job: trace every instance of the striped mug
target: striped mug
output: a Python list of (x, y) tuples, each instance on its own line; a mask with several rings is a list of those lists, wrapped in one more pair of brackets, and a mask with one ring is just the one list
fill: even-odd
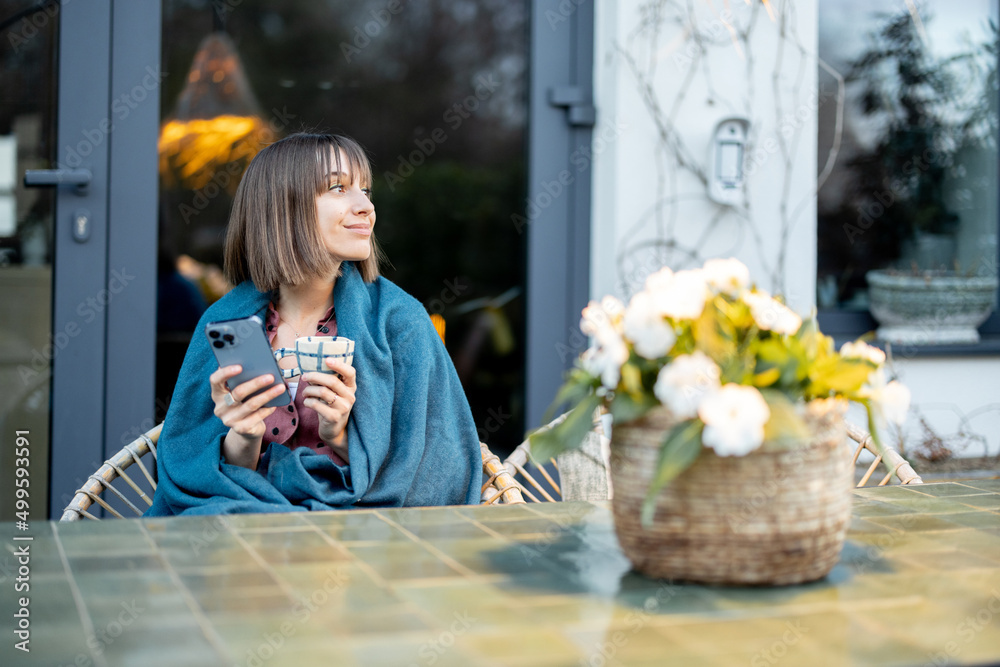
[(351, 365), (353, 361), (354, 349), (354, 340), (345, 337), (323, 336), (310, 336), (297, 338), (293, 348), (279, 348), (274, 351), (275, 359), (279, 361), (285, 357), (295, 355), (297, 366), (293, 368), (282, 369), (282, 377), (288, 379), (299, 375), (305, 372), (312, 372), (335, 373), (324, 362), (325, 358), (331, 357), (343, 360), (346, 364)]

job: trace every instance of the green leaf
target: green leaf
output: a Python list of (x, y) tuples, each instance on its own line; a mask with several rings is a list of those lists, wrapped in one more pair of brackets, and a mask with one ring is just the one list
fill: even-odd
[(736, 332), (731, 322), (713, 299), (706, 302), (703, 312), (692, 324), (692, 332), (696, 348), (701, 350), (708, 356), (717, 362), (733, 358), (736, 354), (737, 350)]
[(816, 364), (810, 372), (810, 378), (812, 382), (808, 390), (809, 395), (816, 396), (827, 396), (832, 392), (854, 398), (875, 368), (871, 363), (860, 359), (847, 359), (834, 355)]
[(732, 324), (735, 330), (739, 330), (744, 335), (752, 330), (756, 331), (756, 325), (748, 305), (740, 298), (733, 298), (720, 295), (715, 298), (720, 310)]
[(766, 445), (782, 448), (790, 448), (801, 444), (805, 439), (810, 437), (809, 429), (797, 410), (796, 406), (783, 392), (771, 390), (765, 390), (761, 392), (768, 405), (771, 415), (764, 429), (764, 437)]
[(543, 421), (547, 423), (554, 417), (556, 411), (565, 405), (572, 407), (580, 403), (586, 396), (591, 395), (599, 384), (599, 379), (579, 368), (575, 368), (568, 373), (566, 381), (559, 391), (543, 417)]
[(866, 400), (860, 401), (865, 408), (867, 413), (868, 428), (879, 455), (885, 457), (885, 447), (880, 436), (877, 421), (875, 417), (873, 405), (870, 400)]
[(641, 396), (643, 392), (641, 373), (640, 368), (632, 362), (626, 362), (621, 369), (621, 375), (622, 385), (626, 391), (634, 396)]
[(832, 353), (833, 343), (831, 338), (822, 334), (819, 329), (815, 316), (803, 321), (803, 325), (796, 334), (794, 338), (800, 341), (805, 354), (805, 359), (816, 360), (821, 359)]
[(647, 394), (640, 394), (637, 398), (623, 392), (616, 392), (610, 406), (610, 411), (612, 415), (614, 423), (626, 423), (642, 416), (652, 408), (656, 406), (658, 402), (655, 398)]
[(756, 369), (758, 375), (776, 368), (779, 372), (779, 377), (773, 384), (779, 384), (783, 387), (788, 387), (795, 384), (799, 375), (800, 359), (795, 350), (781, 338), (774, 337), (761, 341), (757, 353), (758, 362)]
[(781, 370), (773, 367), (766, 370), (754, 374), (752, 378), (752, 384), (759, 388), (768, 387), (774, 384), (781, 378)]
[(675, 357), (684, 354), (692, 354), (697, 348), (693, 334), (692, 325), (686, 322), (681, 322), (676, 327), (677, 335), (677, 339), (669, 355)]
[(641, 524), (648, 528), (651, 524), (654, 516), (657, 496), (664, 487), (693, 464), (702, 450), (701, 437), (704, 425), (699, 419), (692, 419), (675, 426), (665, 437), (665, 441), (661, 449), (656, 473), (651, 482), (641, 510)]
[(570, 411), (565, 420), (550, 429), (539, 429), (529, 436), (532, 458), (537, 461), (546, 461), (550, 458), (554, 458), (565, 451), (579, 447), (587, 434), (592, 428), (594, 411), (601, 402), (602, 398), (592, 394), (583, 399), (577, 406)]
[(803, 340), (811, 336), (816, 336), (819, 332), (818, 323), (815, 316), (815, 311), (809, 317), (803, 318), (803, 322), (798, 332), (794, 336)]

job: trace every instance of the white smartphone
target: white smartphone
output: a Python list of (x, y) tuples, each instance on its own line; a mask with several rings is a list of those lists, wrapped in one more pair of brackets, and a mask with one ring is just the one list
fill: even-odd
[(205, 329), (206, 336), (220, 367), (238, 364), (243, 368), (240, 373), (226, 382), (230, 390), (243, 383), (262, 375), (271, 374), (274, 378), (272, 384), (254, 393), (249, 398), (280, 384), (285, 390), (282, 394), (267, 403), (265, 407), (276, 407), (286, 405), (291, 402), (291, 397), (282, 379), (280, 370), (263, 328), (263, 322), (256, 314), (250, 317), (207, 323)]

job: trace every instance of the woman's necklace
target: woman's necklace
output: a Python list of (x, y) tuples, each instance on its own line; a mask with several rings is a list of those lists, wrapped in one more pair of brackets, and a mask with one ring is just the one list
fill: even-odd
[[(325, 327), (332, 319), (335, 313), (335, 311), (331, 305), (331, 310), (330, 314), (325, 321), (320, 324), (315, 328), (317, 332)], [(288, 321), (281, 317), (279, 312), (279, 318), (281, 318), (282, 323), (285, 323), (289, 328), (293, 330), (296, 338), (301, 337), (300, 333), (294, 329)]]

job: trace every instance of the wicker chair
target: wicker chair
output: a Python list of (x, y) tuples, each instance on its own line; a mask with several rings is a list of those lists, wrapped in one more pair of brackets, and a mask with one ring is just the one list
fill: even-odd
[[(484, 502), (505, 504), (562, 500), (561, 488), (553, 479), (545, 466), (538, 466), (530, 457), (530, 441), (526, 440), (514, 450), (501, 467), (497, 466), (493, 492), (484, 487)], [(887, 445), (884, 454), (880, 454), (869, 433), (865, 430), (848, 421), (846, 425), (847, 434), (857, 445), (853, 455), (852, 463), (856, 464), (862, 451), (867, 449), (875, 458), (856, 486), (859, 488), (865, 487), (881, 462), (887, 471), (877, 486), (885, 486), (895, 476), (902, 485), (923, 483), (922, 479), (899, 453)], [(558, 472), (565, 467), (565, 463), (550, 459), (547, 464)], [(595, 419), (594, 432), (603, 438), (600, 422)], [(544, 428), (549, 428), (559, 422), (564, 416)]]
[(481, 492), (482, 502), (486, 504), (521, 504), (526, 503), (521, 492), (525, 490), (522, 485), (514, 480), (513, 476), (496, 455), (492, 453), (484, 443), (480, 443), (483, 461), (484, 471), (487, 477), (482, 486)]
[(874, 459), (870, 466), (857, 485), (858, 488), (866, 486), (870, 478), (880, 463), (884, 463), (887, 473), (877, 486), (886, 486), (894, 474), (901, 485), (922, 484), (923, 480), (903, 457), (889, 445), (885, 446), (884, 458), (873, 443), (870, 433), (849, 421), (846, 424), (848, 436), (857, 444), (852, 461), (856, 464), (861, 452), (866, 449), (874, 455)]
[[(116, 518), (123, 518), (123, 511), (131, 512), (136, 516), (141, 516), (144, 510), (139, 508), (136, 503), (142, 500), (147, 507), (152, 505), (151, 492), (155, 491), (156, 485), (155, 473), (156, 445), (163, 425), (159, 424), (126, 445), (94, 473), (75, 494), (71, 501), (64, 510), (60, 521), (76, 521), (82, 518), (100, 520), (88, 511), (95, 502)], [(134, 480), (124, 471), (135, 463), (145, 478), (145, 485), (139, 480)], [(113, 507), (101, 494), (107, 490), (122, 503), (118, 508)], [(141, 459), (148, 453), (152, 453), (152, 474)], [(121, 478), (130, 488), (120, 489), (113, 485), (114, 480)], [(130, 500), (129, 495), (136, 501)]]
[[(76, 493), (62, 514), (61, 521), (76, 521), (84, 519), (101, 520), (89, 511), (95, 502), (114, 517), (123, 518), (127, 514), (142, 516), (145, 507), (139, 507), (144, 503), (146, 507), (152, 505), (152, 495), (156, 488), (155, 467), (156, 447), (162, 426), (162, 423), (126, 445), (96, 471)], [(482, 502), (486, 503), (495, 497), (509, 503), (524, 502), (511, 477), (503, 468), (499, 458), (491, 452), (485, 444), (480, 443), (484, 472), (488, 479), (483, 486)], [(145, 479), (133, 479), (125, 471), (134, 464), (140, 469)], [(147, 468), (142, 459), (148, 452), (152, 454), (152, 472)], [(118, 479), (124, 480), (126, 486), (114, 483)], [(107, 489), (112, 497), (103, 495)]]
[[(605, 434), (600, 412), (595, 412), (591, 430), (581, 447), (560, 455), (558, 460), (552, 459), (544, 466), (537, 466), (530, 456), (530, 442), (526, 440), (518, 446), (502, 464), (497, 460), (489, 465), (487, 471), (491, 476), (483, 488), (483, 503), (504, 504), (524, 503), (526, 498), (532, 502), (567, 500), (596, 500), (607, 499), (610, 494), (610, 475), (605, 462), (610, 451), (610, 442)], [(567, 417), (564, 413), (542, 428), (547, 429), (559, 424)], [(560, 478), (558, 483), (553, 476), (553, 472)], [(529, 465), (534, 472), (529, 472)]]

